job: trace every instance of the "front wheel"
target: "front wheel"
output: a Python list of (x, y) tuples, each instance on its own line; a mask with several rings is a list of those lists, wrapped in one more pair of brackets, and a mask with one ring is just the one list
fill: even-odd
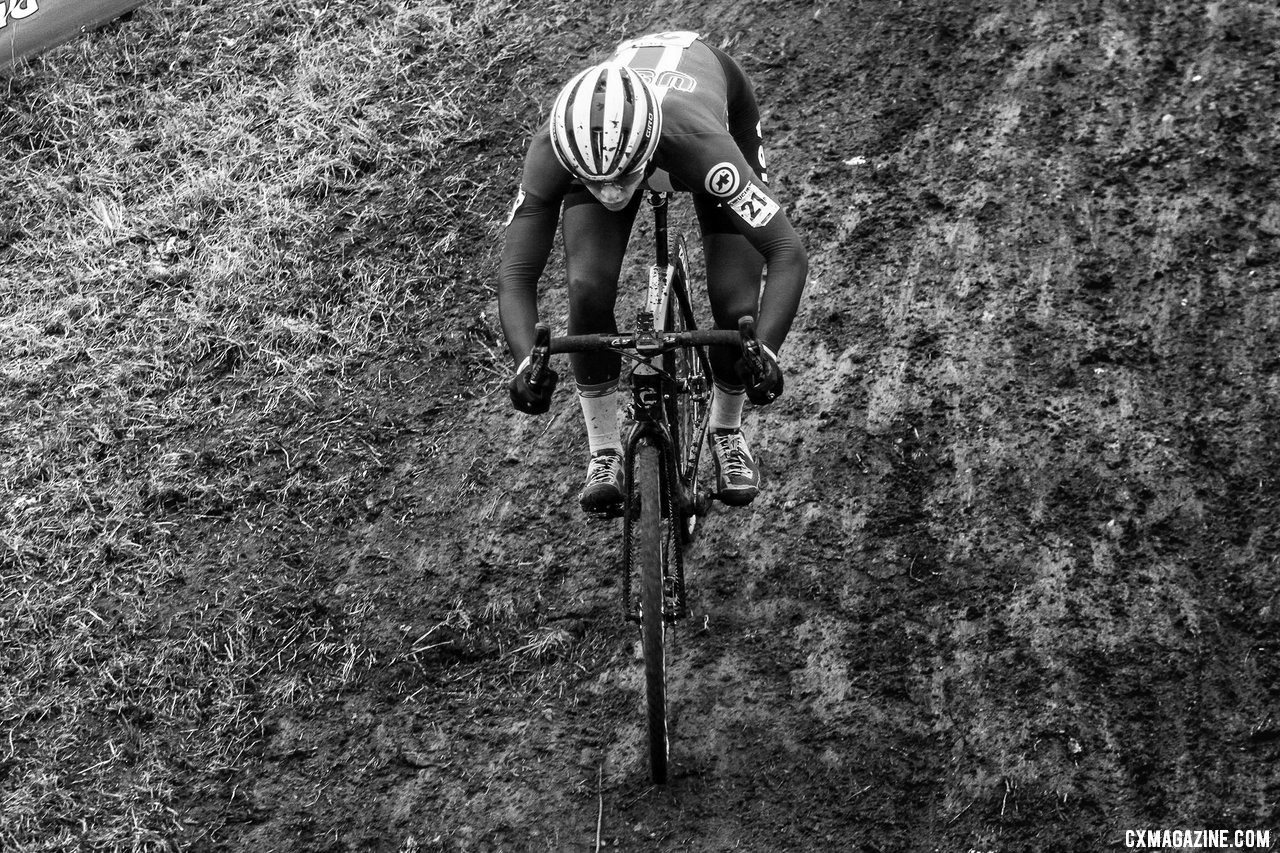
[[(699, 494), (698, 474), (701, 452), (705, 441), (712, 383), (709, 361), (705, 347), (695, 346), (681, 349), (664, 356), (664, 369), (674, 380), (674, 387), (666, 401), (666, 416), (671, 429), (679, 491), (682, 497), (680, 539), (686, 545), (691, 539), (697, 518), (705, 513), (707, 501)], [(697, 327), (688, 293), (689, 282), (684, 241), (679, 239), (672, 260), (673, 270), (670, 292), (666, 301), (665, 328), (670, 331), (694, 331)]]
[(642, 642), (645, 670), (649, 762), (653, 782), (658, 785), (666, 783), (669, 748), (666, 709), (666, 664), (665, 631), (666, 626), (665, 555), (661, 505), (661, 457), (658, 448), (646, 438), (637, 443), (634, 472), (635, 484), (640, 500), (639, 515), (633, 540), (635, 548), (634, 560), (640, 580)]

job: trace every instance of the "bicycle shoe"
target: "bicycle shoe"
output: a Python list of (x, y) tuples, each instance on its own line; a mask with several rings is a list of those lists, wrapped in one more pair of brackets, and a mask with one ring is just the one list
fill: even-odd
[(717, 488), (716, 496), (721, 502), (733, 506), (742, 506), (750, 503), (759, 492), (760, 480), (760, 468), (752, 456), (740, 429), (712, 429), (710, 435), (716, 472)]
[(580, 496), (580, 504), (585, 511), (593, 513), (613, 513), (620, 509), (623, 502), (622, 475), (623, 471), (622, 456), (617, 449), (608, 448), (592, 454), (589, 462), (585, 484)]

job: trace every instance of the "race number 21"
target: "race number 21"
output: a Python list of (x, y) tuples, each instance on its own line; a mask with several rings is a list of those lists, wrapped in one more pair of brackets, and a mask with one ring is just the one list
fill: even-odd
[(751, 226), (757, 228), (762, 227), (770, 222), (779, 209), (779, 205), (759, 186), (753, 182), (748, 182), (745, 188), (728, 202), (730, 208)]

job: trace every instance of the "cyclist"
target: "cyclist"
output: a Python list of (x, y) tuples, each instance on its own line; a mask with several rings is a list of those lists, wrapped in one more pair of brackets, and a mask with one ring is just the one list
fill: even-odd
[[(807, 273), (807, 251), (767, 183), (758, 106), (750, 83), (734, 59), (692, 32), (664, 32), (621, 42), (607, 61), (578, 73), (559, 92), (548, 119), (535, 134), (527, 151), (520, 188), (506, 229), (498, 280), (499, 311), (506, 342), (518, 367), (509, 384), (514, 406), (533, 415), (547, 410), (558, 377), (552, 371), (536, 386), (527, 374), (537, 318), (537, 284), (550, 253), (557, 223), (562, 222), (568, 284), (568, 334), (616, 333), (614, 309), (623, 256), (642, 195), (640, 184), (666, 178), (675, 190), (691, 192), (703, 240), (709, 301), (717, 328), (735, 329), (740, 316), (753, 315), (765, 354), (763, 369), (752, 370), (728, 348), (713, 347), (709, 354), (715, 381), (709, 423), (719, 499), (734, 506), (749, 503), (759, 493), (760, 470), (740, 430), (745, 397), (764, 405), (782, 392), (783, 381), (776, 357), (796, 313)], [(572, 353), (571, 362), (591, 452), (580, 502), (587, 511), (603, 513), (623, 501), (621, 449), (616, 400), (621, 357), (607, 353)]]

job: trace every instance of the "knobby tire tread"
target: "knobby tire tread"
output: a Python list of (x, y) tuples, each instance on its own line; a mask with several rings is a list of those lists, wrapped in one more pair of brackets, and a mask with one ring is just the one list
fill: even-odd
[(640, 581), (642, 640), (645, 670), (649, 760), (652, 780), (656, 784), (666, 783), (669, 748), (666, 711), (666, 695), (664, 563), (660, 466), (661, 458), (658, 447), (643, 438), (637, 445), (634, 471), (640, 500), (639, 514), (634, 533), (635, 561)]

